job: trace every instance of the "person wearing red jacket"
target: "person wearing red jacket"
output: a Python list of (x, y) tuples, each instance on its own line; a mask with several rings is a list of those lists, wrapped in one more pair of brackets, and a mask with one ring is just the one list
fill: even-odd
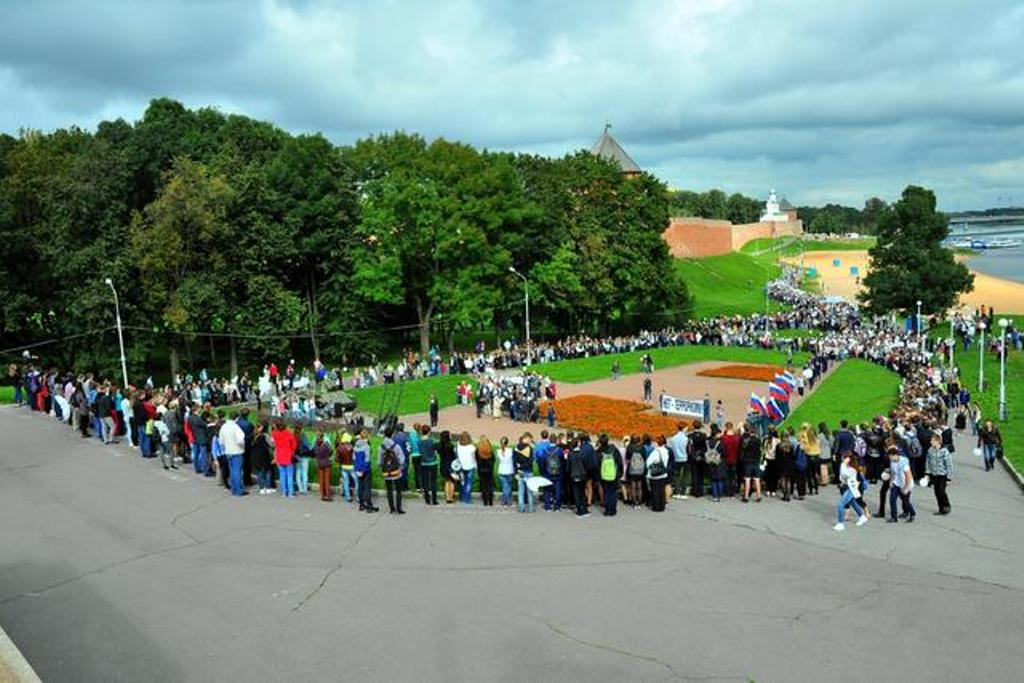
[(731, 422), (725, 422), (725, 431), (721, 439), (721, 444), (724, 452), (722, 458), (726, 468), (726, 495), (732, 498), (739, 487), (738, 470), (740, 444), (741, 438), (739, 433)]
[(294, 459), (298, 444), (294, 435), (285, 425), (283, 421), (279, 419), (275, 422), (272, 436), (275, 446), (274, 458), (278, 468), (280, 484), (284, 497), (294, 497)]

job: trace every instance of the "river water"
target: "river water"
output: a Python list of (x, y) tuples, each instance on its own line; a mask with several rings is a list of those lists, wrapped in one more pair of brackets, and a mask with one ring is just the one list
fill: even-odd
[[(1024, 282), (1024, 247), (1004, 249), (996, 249), (980, 251), (977, 256), (972, 256), (968, 261), (969, 268), (994, 276), (1019, 282)], [(974, 231), (970, 233), (974, 237), (985, 240), (1000, 237), (1010, 238), (1024, 241), (1024, 226), (1006, 226), (999, 229), (996, 235), (983, 230)]]

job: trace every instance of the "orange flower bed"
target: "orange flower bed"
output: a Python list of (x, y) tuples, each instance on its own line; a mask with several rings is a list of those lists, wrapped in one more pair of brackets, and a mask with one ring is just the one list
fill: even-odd
[[(690, 425), (690, 420), (669, 416), (663, 416), (644, 403), (595, 395), (580, 395), (553, 401), (558, 425), (594, 434), (607, 433), (613, 440), (619, 440), (624, 436), (634, 434), (655, 436), (661, 434), (667, 436), (674, 434), (680, 421)], [(543, 402), (540, 413), (544, 415), (550, 402)]]
[(773, 366), (738, 364), (730, 364), (698, 371), (698, 376), (758, 381), (772, 381), (776, 374), (781, 374), (785, 371), (783, 367)]

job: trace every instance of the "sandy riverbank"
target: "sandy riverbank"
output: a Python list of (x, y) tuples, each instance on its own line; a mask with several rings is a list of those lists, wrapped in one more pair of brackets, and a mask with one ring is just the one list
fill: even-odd
[[(819, 252), (807, 252), (801, 257), (783, 258), (783, 262), (801, 264), (805, 268), (816, 268), (824, 294), (841, 296), (853, 300), (860, 288), (860, 280), (868, 272), (868, 255), (866, 251), (823, 251)], [(974, 290), (960, 297), (960, 306), (973, 309), (983, 304), (994, 307), (998, 311), (1010, 313), (1024, 313), (1024, 284), (992, 276), (972, 270), (975, 276)], [(857, 267), (858, 275), (851, 274), (851, 267)], [(834, 265), (833, 259), (839, 259), (839, 266)]]

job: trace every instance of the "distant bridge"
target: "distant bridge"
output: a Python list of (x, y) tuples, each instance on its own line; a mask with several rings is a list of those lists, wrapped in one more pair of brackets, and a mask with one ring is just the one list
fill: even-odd
[(971, 216), (951, 217), (949, 220), (950, 225), (973, 224), (1012, 223), (1024, 223), (1024, 214), (1016, 214), (1012, 215), (989, 215)]

